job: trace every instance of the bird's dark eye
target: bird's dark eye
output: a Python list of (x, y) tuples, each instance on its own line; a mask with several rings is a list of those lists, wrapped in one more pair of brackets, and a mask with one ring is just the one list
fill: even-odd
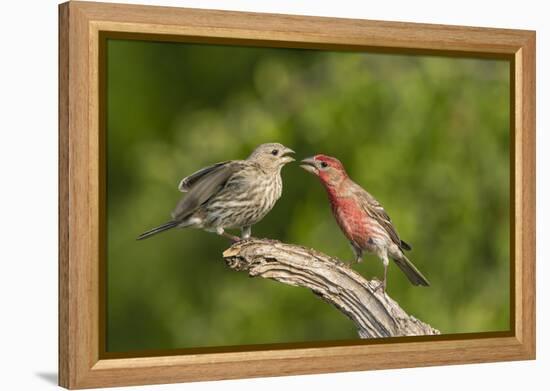
[(323, 161), (322, 163), (321, 161), (321, 167), (324, 168), (328, 167), (328, 164), (327, 163)]
[(277, 149), (273, 149), (275, 150), (272, 150), (271, 154), (275, 156), (277, 156), (279, 152)]

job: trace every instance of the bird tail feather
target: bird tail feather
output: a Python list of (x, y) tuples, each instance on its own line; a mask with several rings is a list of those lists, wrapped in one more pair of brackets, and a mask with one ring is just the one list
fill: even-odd
[(140, 240), (145, 239), (152, 236), (164, 231), (174, 228), (174, 227), (178, 226), (179, 223), (175, 221), (171, 221), (143, 233), (137, 237), (137, 240)]
[(426, 278), (414, 265), (404, 254), (398, 259), (393, 259), (399, 267), (404, 273), (413, 285), (431, 286), (429, 282)]
[(408, 251), (412, 250), (412, 246), (406, 242), (402, 240), (400, 242), (400, 246), (399, 246), (402, 250), (406, 250)]

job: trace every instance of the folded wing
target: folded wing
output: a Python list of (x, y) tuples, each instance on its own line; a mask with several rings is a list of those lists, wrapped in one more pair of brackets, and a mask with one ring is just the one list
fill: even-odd
[(186, 196), (180, 200), (172, 214), (173, 219), (180, 221), (186, 218), (193, 213), (203, 204), (213, 197), (221, 190), (232, 175), (240, 169), (240, 164), (234, 161), (230, 161), (216, 164), (198, 171), (190, 176), (183, 179), (180, 183), (180, 190), (187, 192)]
[(358, 199), (364, 200), (363, 208), (369, 216), (378, 222), (388, 234), (393, 242), (399, 246), (403, 250), (411, 250), (411, 246), (407, 243), (401, 240), (392, 223), (391, 219), (382, 206), (373, 196), (362, 188), (358, 187), (356, 191), (360, 191), (363, 195)]

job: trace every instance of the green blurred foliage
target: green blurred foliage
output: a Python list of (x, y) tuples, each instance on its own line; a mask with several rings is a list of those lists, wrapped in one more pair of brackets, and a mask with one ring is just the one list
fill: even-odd
[[(255, 48), (113, 40), (108, 41), (107, 106), (108, 227), (107, 282), (107, 351), (120, 351), (344, 339), (357, 338), (352, 322), (308, 291), (230, 271), (220, 258), (228, 240), (200, 230), (173, 230), (144, 241), (135, 241), (137, 234), (166, 221), (181, 195), (176, 188), (180, 179), (206, 165), (223, 160), (245, 158), (259, 143), (277, 141), (294, 149), (301, 158), (321, 152), (337, 157), (343, 162), (352, 178), (379, 199), (392, 218), (401, 236), (415, 247), (409, 256), (431, 282), (431, 288), (413, 287), (395, 265), (390, 264), (388, 292), (410, 313), (448, 334), (509, 329), (509, 65), (506, 61), (287, 49)], [(352, 260), (351, 249), (332, 218), (324, 190), (315, 178), (293, 164), (283, 169), (284, 193), (272, 212), (252, 229), (254, 235), (309, 246), (344, 260)], [(353, 267), (367, 277), (382, 276), (381, 261), (367, 254), (363, 263)]]

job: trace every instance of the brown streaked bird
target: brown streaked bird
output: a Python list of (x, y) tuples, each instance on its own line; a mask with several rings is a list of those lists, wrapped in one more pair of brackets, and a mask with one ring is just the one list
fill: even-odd
[(391, 257), (408, 278), (413, 285), (429, 286), (429, 282), (405, 255), (403, 250), (411, 250), (411, 246), (405, 242), (401, 240), (390, 218), (381, 205), (373, 196), (349, 178), (341, 162), (335, 158), (321, 154), (302, 160), (301, 167), (319, 178), (327, 192), (333, 214), (340, 228), (350, 242), (357, 262), (361, 262), (364, 250), (373, 253), (382, 260), (384, 267), (384, 279), (380, 285), (385, 292), (389, 259)]
[[(185, 228), (189, 227), (202, 229), (225, 236), (235, 241), (249, 238), (251, 234), (251, 227), (265, 217), (275, 204), (282, 194), (282, 185), (281, 170), (284, 165), (296, 160), (289, 156), (295, 152), (279, 143), (268, 143), (258, 146), (246, 160), (237, 160), (221, 162), (204, 168), (181, 180), (179, 190), (188, 194), (180, 200), (172, 214), (172, 220), (142, 234), (136, 239), (141, 240), (172, 228)], [(241, 237), (228, 234), (225, 229), (241, 229)]]

